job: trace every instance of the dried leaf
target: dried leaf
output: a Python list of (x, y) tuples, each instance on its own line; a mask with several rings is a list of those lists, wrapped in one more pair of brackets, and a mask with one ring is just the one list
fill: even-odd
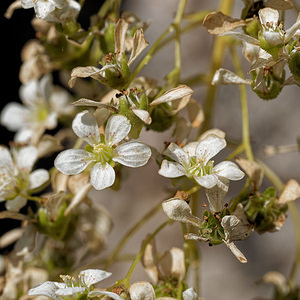
[(214, 34), (217, 35), (234, 29), (240, 27), (247, 25), (247, 21), (238, 19), (234, 19), (229, 16), (225, 15), (221, 12), (213, 12), (208, 14), (205, 18), (203, 22), (204, 27), (207, 29), (210, 34)]
[(194, 99), (192, 97), (187, 105), (187, 108), (189, 119), (193, 128), (197, 128), (201, 126), (205, 118), (203, 109), (200, 103), (199, 103)]
[(140, 54), (149, 44), (146, 40), (142, 29), (137, 29), (134, 35), (133, 40), (133, 46), (130, 57), (128, 63), (129, 67), (134, 61)]
[(247, 80), (240, 77), (234, 73), (229, 70), (221, 68), (220, 67), (215, 73), (212, 80), (212, 85), (227, 84), (237, 84), (237, 85), (241, 84), (245, 84), (249, 85), (251, 84), (251, 80)]
[(283, 190), (280, 195), (278, 201), (279, 204), (285, 204), (289, 202), (293, 201), (300, 197), (300, 187), (299, 183), (295, 180), (294, 179), (290, 179), (286, 184), (283, 189)]
[(225, 132), (219, 129), (215, 128), (211, 129), (210, 129), (206, 131), (200, 136), (199, 141), (201, 141), (205, 139), (210, 135), (215, 135), (220, 138), (225, 139), (225, 135), (226, 136)]
[(189, 87), (185, 85), (181, 85), (177, 87), (169, 90), (166, 92), (161, 96), (150, 103), (150, 106), (154, 106), (163, 103), (180, 99), (186, 96), (188, 96), (192, 94), (193, 92), (193, 90)]
[(183, 98), (172, 101), (172, 109), (171, 114), (174, 115), (176, 114), (181, 110), (187, 106), (190, 100), (191, 96), (192, 95), (190, 95), (183, 97)]
[(163, 255), (161, 259), (159, 261), (159, 265), (160, 269), (163, 273), (164, 278), (165, 277), (170, 277), (178, 279), (178, 280), (182, 280), (185, 276), (186, 271), (185, 264), (185, 259), (184, 252), (182, 249), (173, 247)]
[(104, 108), (112, 111), (116, 113), (120, 112), (118, 110), (118, 109), (113, 106), (101, 102), (90, 100), (91, 99), (82, 98), (72, 103), (72, 105), (77, 106), (86, 106), (91, 107)]
[(151, 284), (147, 282), (136, 282), (131, 285), (130, 286), (128, 292), (129, 290), (130, 298), (132, 300), (155, 300), (155, 293), (153, 288)]
[(262, 169), (259, 164), (253, 161), (250, 161), (246, 159), (242, 158), (237, 158), (236, 161), (238, 164), (245, 172), (251, 180), (253, 184), (253, 188), (255, 191), (259, 189), (261, 185), (263, 179), (264, 173)]
[(238, 260), (242, 263), (247, 263), (247, 259), (246, 258), (243, 254), (236, 246), (233, 242), (229, 242), (225, 240), (222, 241), (226, 244), (226, 245), (231, 251)]
[(140, 109), (132, 109), (133, 113), (146, 124), (148, 125), (151, 124), (152, 120), (152, 119), (148, 111)]
[[(154, 238), (150, 243), (148, 243), (143, 254), (141, 261), (147, 274), (156, 285), (157, 283), (159, 278), (157, 264), (157, 254), (155, 240)], [(149, 235), (147, 235), (144, 241), (149, 238)]]
[(4, 248), (13, 243), (17, 241), (22, 235), (24, 231), (24, 229), (22, 228), (15, 228), (3, 234), (0, 239), (0, 248)]
[(266, 0), (264, 3), (264, 4), (266, 7), (270, 7), (279, 10), (286, 10), (291, 9), (295, 6), (294, 5), (291, 0)]
[(190, 224), (197, 227), (201, 227), (201, 220), (197, 217), (193, 215), (190, 207), (185, 201), (178, 198), (172, 198), (162, 202), (162, 207), (167, 216), (171, 219), (177, 221)]
[(115, 53), (119, 56), (117, 57), (122, 58), (122, 56), (125, 51), (125, 43), (126, 33), (128, 28), (128, 24), (123, 18), (119, 19), (116, 25), (114, 33), (115, 39)]
[(77, 78), (85, 78), (89, 77), (93, 78), (97, 80), (102, 80), (103, 78), (100, 74), (101, 70), (102, 72), (104, 68), (100, 69), (92, 66), (89, 66), (85, 67), (77, 67), (72, 70), (71, 74), (71, 78), (68, 83), (71, 89), (74, 86)]

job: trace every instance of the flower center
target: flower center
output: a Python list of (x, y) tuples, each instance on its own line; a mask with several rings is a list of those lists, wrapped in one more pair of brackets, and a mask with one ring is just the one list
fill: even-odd
[(94, 145), (92, 151), (95, 157), (96, 161), (103, 163), (109, 162), (112, 160), (113, 154), (113, 148), (110, 147), (103, 143), (99, 143), (101, 144)]
[(198, 161), (196, 157), (192, 157), (191, 160), (191, 164), (189, 168), (188, 167), (188, 171), (191, 175), (196, 176), (198, 177), (212, 174), (213, 164), (215, 162), (211, 161), (207, 161), (206, 166), (203, 161), (199, 160)]

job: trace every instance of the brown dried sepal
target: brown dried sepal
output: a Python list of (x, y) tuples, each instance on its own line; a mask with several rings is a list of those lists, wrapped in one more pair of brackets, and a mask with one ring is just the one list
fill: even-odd
[(218, 35), (223, 33), (234, 29), (240, 27), (245, 26), (249, 20), (246, 20), (234, 19), (229, 16), (226, 15), (221, 12), (212, 12), (207, 15), (204, 20), (203, 23), (204, 26), (210, 34)]
[(188, 195), (185, 191), (179, 190), (177, 190), (174, 196), (174, 198), (179, 198), (185, 201), (187, 201), (189, 197), (189, 193)]
[(283, 189), (283, 190), (280, 195), (278, 201), (279, 204), (285, 204), (289, 202), (291, 202), (297, 199), (298, 198), (300, 198), (300, 186), (298, 182), (294, 179), (290, 179), (286, 184)]

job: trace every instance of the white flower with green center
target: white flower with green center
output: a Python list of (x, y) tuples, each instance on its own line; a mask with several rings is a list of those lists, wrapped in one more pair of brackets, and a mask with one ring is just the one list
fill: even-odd
[(114, 115), (110, 117), (106, 125), (105, 131), (105, 135), (100, 134), (96, 119), (93, 114), (87, 111), (84, 111), (76, 115), (72, 125), (73, 130), (78, 137), (86, 141), (88, 144), (84, 149), (72, 149), (66, 150), (60, 153), (55, 160), (54, 164), (57, 169), (64, 174), (69, 175), (75, 175), (84, 171), (90, 164), (94, 164), (91, 170), (90, 177), (90, 182), (96, 190), (101, 190), (113, 185), (115, 178), (115, 172), (113, 168), (116, 162), (129, 167), (140, 167), (145, 165), (151, 156), (151, 150), (147, 145), (137, 142), (127, 142), (119, 144), (130, 132), (131, 126), (129, 120), (125, 117), (121, 115)]
[(67, 19), (71, 19), (75, 20), (80, 10), (80, 4), (73, 0), (21, 0), (22, 7), (25, 9), (34, 8), (37, 18), (39, 18), (49, 22), (61, 22)]
[(39, 188), (49, 180), (49, 175), (47, 171), (43, 169), (38, 169), (32, 172), (31, 171), (38, 155), (37, 148), (30, 146), (22, 148), (20, 151), (14, 151), (13, 159), (8, 149), (4, 147), (0, 147), (0, 201), (6, 201), (5, 205), (8, 210), (14, 211), (18, 211), (27, 203), (26, 195)]
[(12, 131), (16, 131), (15, 141), (21, 143), (26, 143), (30, 142), (35, 144), (46, 129), (54, 129), (57, 125), (57, 116), (70, 114), (75, 109), (68, 105), (71, 96), (64, 90), (58, 87), (54, 87), (52, 84), (52, 79), (50, 75), (46, 75), (39, 81), (33, 80), (20, 87), (20, 97), (24, 105), (14, 102), (9, 103), (3, 110), (1, 114), (1, 124)]
[(72, 299), (88, 299), (89, 296), (96, 295), (107, 296), (115, 300), (124, 300), (120, 296), (115, 293), (107, 291), (101, 290), (94, 290), (93, 285), (111, 276), (111, 273), (104, 271), (96, 269), (86, 269), (88, 270), (81, 271), (77, 278), (72, 277), (68, 275), (60, 275), (64, 283), (58, 282), (47, 281), (29, 290), (28, 293), (29, 296), (34, 296), (39, 295), (46, 296), (50, 298), (55, 300)]
[(244, 174), (235, 163), (228, 161), (224, 161), (214, 166), (214, 162), (210, 159), (226, 147), (226, 140), (215, 135), (209, 135), (208, 137), (198, 143), (198, 142), (191, 143), (182, 148), (172, 142), (164, 153), (175, 161), (163, 160), (159, 173), (161, 175), (165, 177), (172, 178), (183, 176), (194, 179), (198, 184), (208, 189), (210, 189), (218, 185), (228, 185), (230, 180), (239, 180), (243, 178)]

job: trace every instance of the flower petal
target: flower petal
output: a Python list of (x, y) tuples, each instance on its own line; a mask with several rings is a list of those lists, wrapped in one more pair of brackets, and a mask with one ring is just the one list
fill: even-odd
[(114, 183), (115, 179), (115, 172), (113, 168), (107, 163), (105, 164), (98, 163), (93, 166), (90, 176), (90, 181), (93, 186), (96, 190), (101, 190), (111, 186)]
[(189, 157), (187, 153), (188, 152), (186, 152), (176, 144), (172, 142), (164, 152), (164, 154), (175, 160), (175, 161), (179, 163), (186, 168), (189, 166)]
[(15, 136), (14, 140), (18, 143), (23, 143), (27, 144), (31, 142), (31, 141), (35, 135), (36, 131), (35, 133), (33, 129), (32, 129), (24, 127), (19, 130), (18, 131)]
[(222, 149), (226, 147), (226, 143), (225, 139), (223, 139), (215, 135), (211, 135), (199, 142), (198, 146), (196, 150), (196, 157), (201, 160), (206, 164), (209, 160), (222, 150)]
[(75, 175), (81, 173), (88, 165), (91, 161), (91, 157), (92, 155), (88, 152), (82, 149), (69, 149), (59, 153), (54, 162), (55, 167), (62, 173), (66, 175)]
[(37, 148), (36, 148), (32, 146), (28, 146), (21, 148), (21, 149), (17, 154), (16, 161), (19, 168), (28, 171), (26, 172), (30, 172), (31, 171), (36, 160), (37, 160), (38, 154)]
[(217, 184), (218, 180), (218, 177), (216, 175), (212, 174), (211, 175), (199, 176), (200, 177), (194, 176), (194, 178), (198, 184), (208, 189), (212, 188), (213, 187)]
[(132, 109), (133, 113), (146, 124), (148, 125), (151, 124), (152, 120), (150, 115), (148, 111), (140, 109)]
[(10, 170), (13, 171), (14, 167), (11, 155), (9, 151), (6, 147), (0, 146), (0, 167), (6, 167)]
[(56, 293), (57, 288), (54, 282), (48, 281), (45, 282), (33, 288), (28, 291), (28, 295), (31, 296), (41, 295), (49, 297), (55, 300), (60, 300), (60, 298), (56, 296), (55, 291)]
[(114, 161), (118, 162), (123, 165), (130, 167), (139, 167), (143, 166), (147, 163), (151, 156), (151, 148), (146, 145), (142, 143), (136, 142), (127, 142), (129, 143), (124, 143), (120, 145), (115, 149), (116, 157), (113, 158)]
[(11, 200), (7, 200), (5, 204), (6, 209), (10, 211), (19, 212), (19, 210), (25, 206), (27, 202), (27, 199), (21, 196), (17, 196), (15, 199)]
[(250, 80), (246, 80), (237, 75), (229, 70), (221, 68), (217, 70), (214, 75), (211, 83), (212, 85), (223, 84), (238, 84), (236, 85), (242, 84), (246, 84), (250, 85), (251, 83), (251, 81)]
[(224, 206), (223, 205), (223, 201), (228, 191), (229, 185), (229, 180), (225, 178), (219, 178), (217, 184), (213, 187), (205, 190), (206, 195), (209, 203), (209, 207), (211, 211), (215, 212), (219, 212), (223, 210)]
[(155, 292), (153, 287), (150, 283), (146, 282), (136, 282), (131, 285), (130, 285), (129, 289), (130, 299), (133, 300), (155, 300)]
[(255, 45), (260, 45), (260, 43), (257, 39), (245, 34), (239, 32), (233, 31), (230, 31), (220, 34), (220, 36), (225, 36), (229, 35), (235, 38), (248, 43)]
[(93, 296), (97, 297), (99, 295), (105, 295), (112, 299), (117, 300), (123, 300), (125, 299), (121, 297), (117, 294), (113, 292), (106, 291), (100, 290), (95, 290), (91, 291), (88, 295), (90, 297), (95, 297)]
[(29, 177), (30, 183), (29, 189), (33, 189), (37, 188), (41, 186), (49, 180), (49, 174), (47, 170), (43, 169), (37, 169), (31, 173)]
[(74, 132), (77, 136), (81, 138), (91, 145), (96, 144), (100, 142), (100, 137), (98, 125), (96, 120), (93, 114), (86, 110), (82, 112), (77, 114), (74, 119), (72, 124), (72, 128)]
[(223, 161), (215, 166), (213, 169), (213, 173), (214, 173), (218, 176), (224, 177), (231, 180), (239, 180), (243, 178), (245, 174), (239, 168), (236, 164), (230, 161)]
[(123, 140), (129, 133), (131, 129), (131, 125), (129, 120), (124, 116), (120, 115), (114, 115), (109, 118), (109, 119), (105, 128), (105, 138), (106, 144), (110, 145), (111, 146), (116, 144)]
[(139, 29), (137, 29), (134, 35), (133, 40), (133, 45), (130, 57), (128, 63), (129, 67), (133, 62), (140, 54), (149, 44), (146, 40), (144, 36), (143, 29), (141, 28)]
[(190, 157), (196, 157), (196, 150), (199, 143), (200, 142), (192, 142), (183, 147), (183, 149), (189, 156)]
[(34, 7), (37, 18), (45, 19), (49, 13), (50, 14), (53, 11), (55, 10), (55, 5), (49, 1), (36, 1)]
[(158, 172), (160, 175), (165, 177), (172, 178), (180, 177), (181, 176), (186, 175), (186, 172), (184, 168), (179, 163), (173, 162), (167, 160), (163, 160), (160, 170)]
[(88, 270), (81, 271), (80, 274), (82, 276), (85, 283), (88, 287), (101, 281), (111, 276), (112, 274), (112, 273), (97, 269), (86, 269)]
[(74, 295), (80, 293), (84, 293), (86, 290), (86, 288), (77, 286), (78, 287), (74, 286), (76, 287), (69, 287), (58, 289), (57, 290), (55, 293), (56, 295), (63, 296), (69, 296)]
[(34, 5), (34, 4), (33, 0), (21, 0), (21, 4), (24, 9), (32, 8)]
[(279, 14), (278, 10), (270, 8), (271, 7), (265, 7), (267, 8), (260, 9), (258, 13), (261, 24), (265, 26), (270, 26), (274, 29), (276, 29), (276, 27), (278, 24), (279, 18)]
[(1, 113), (1, 124), (11, 131), (16, 131), (23, 127), (24, 126), (26, 122), (25, 120), (29, 113), (29, 111), (27, 108), (20, 104), (15, 102), (12, 102), (7, 105), (4, 108)]
[(188, 288), (190, 289), (185, 290), (182, 294), (184, 300), (198, 300), (199, 298), (199, 297), (193, 288)]

